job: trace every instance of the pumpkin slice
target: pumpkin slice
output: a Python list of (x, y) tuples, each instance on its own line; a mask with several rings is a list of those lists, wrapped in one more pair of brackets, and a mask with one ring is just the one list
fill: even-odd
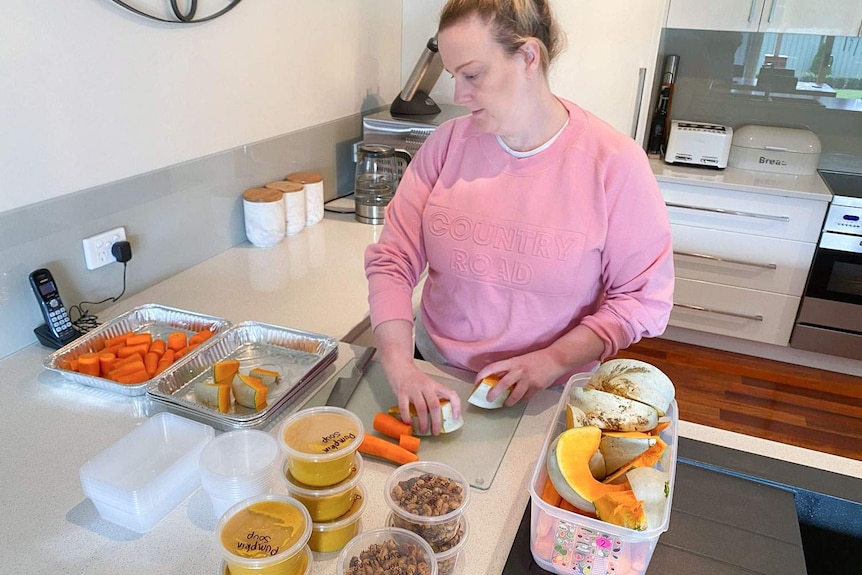
[(586, 388), (600, 390), (646, 404), (654, 408), (660, 417), (665, 414), (675, 394), (674, 386), (670, 379), (658, 368), (648, 363), (631, 359), (616, 359), (603, 362), (587, 383)]
[(258, 378), (262, 383), (268, 387), (278, 384), (281, 377), (279, 372), (257, 367), (248, 371), (250, 376)]
[(573, 427), (581, 427), (589, 425), (586, 415), (581, 409), (567, 402), (566, 409), (566, 429), (569, 429)]
[(670, 489), (670, 479), (668, 474), (652, 467), (636, 467), (626, 472), (626, 478), (636, 498), (642, 502), (646, 520), (646, 529), (654, 529), (662, 526), (664, 520)]
[(640, 432), (608, 432), (603, 434), (598, 451), (603, 455), (607, 474), (612, 473), (644, 452), (656, 443), (656, 437)]
[[(453, 409), (448, 399), (440, 399), (441, 415), (441, 433), (449, 433), (460, 429), (463, 425), (463, 418), (455, 418), (453, 414)], [(413, 430), (413, 434), (417, 436), (426, 436), (431, 435), (430, 428), (430, 424), (428, 433), (422, 434), (419, 429), (419, 419), (417, 414), (413, 405), (411, 403), (410, 408), (410, 413), (412, 421)], [(389, 408), (388, 413), (400, 419), (400, 409), (397, 405)]]
[(632, 490), (607, 493), (595, 500), (596, 515), (603, 521), (630, 529), (642, 531), (647, 529), (648, 521), (641, 502)]
[(231, 386), (236, 402), (242, 406), (257, 410), (261, 409), (267, 405), (266, 400), (268, 388), (258, 379), (251, 376), (240, 373), (236, 373)]
[(667, 444), (659, 437), (656, 437), (656, 443), (641, 454), (636, 457), (613, 472), (604, 479), (604, 483), (612, 483), (624, 476), (630, 470), (637, 467), (652, 467), (658, 463), (667, 448)]
[(487, 400), (487, 394), (499, 381), (502, 376), (492, 375), (485, 378), (475, 385), (467, 402), (480, 408), (491, 409), (502, 408), (512, 389), (510, 388), (499, 396), (493, 401)]
[(222, 360), (213, 364), (213, 380), (215, 384), (231, 384), (235, 375), (238, 371), (241, 363), (237, 360)]
[(649, 430), (649, 434), (657, 436), (671, 425), (671, 421), (667, 419), (664, 419), (659, 421), (655, 428)]
[(598, 450), (601, 437), (601, 430), (593, 425), (585, 427), (576, 427), (566, 430), (556, 437), (549, 448), (546, 458), (546, 465), (549, 477), (555, 488), (562, 498), (583, 511), (595, 512), (594, 500), (606, 493), (625, 490), (629, 487), (624, 484), (608, 484), (595, 480), (588, 464)]
[(199, 403), (206, 406), (217, 410), (222, 413), (228, 413), (231, 403), (231, 386), (228, 384), (216, 384), (204, 381), (200, 381), (195, 384), (195, 397)]
[(574, 387), (570, 390), (569, 403), (583, 411), (590, 425), (596, 426), (603, 430), (624, 431), (646, 431), (655, 427), (658, 421), (658, 415), (655, 409), (643, 403), (600, 390)]

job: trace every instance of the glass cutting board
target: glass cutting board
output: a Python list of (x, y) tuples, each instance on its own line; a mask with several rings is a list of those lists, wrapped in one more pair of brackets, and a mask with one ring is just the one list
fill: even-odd
[[(461, 472), (473, 487), (482, 490), (489, 489), (525, 409), (527, 402), (521, 402), (512, 407), (489, 410), (476, 407), (466, 402), (473, 388), (470, 383), (434, 374), (428, 374), (434, 379), (458, 391), (462, 401), (462, 416), (465, 424), (457, 431), (437, 436), (422, 436), (419, 454), (420, 460), (431, 460), (447, 464)], [(372, 428), (373, 419), (376, 413), (387, 410), (398, 403), (386, 380), (384, 372), (379, 362), (372, 361), (346, 407), (362, 419), (366, 433), (378, 435)], [(340, 377), (349, 375), (355, 362), (351, 361), (335, 375), (302, 407), (324, 406), (335, 381)]]

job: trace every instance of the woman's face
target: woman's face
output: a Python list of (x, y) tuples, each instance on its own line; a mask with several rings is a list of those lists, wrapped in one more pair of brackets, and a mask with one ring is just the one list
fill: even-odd
[(439, 50), (445, 69), (454, 76), (455, 84), (454, 102), (469, 109), (480, 130), (502, 136), (510, 135), (517, 129), (518, 107), (525, 89), (525, 61), (521, 54), (510, 55), (492, 38), (490, 26), (476, 17), (472, 17), (440, 31), (438, 35)]

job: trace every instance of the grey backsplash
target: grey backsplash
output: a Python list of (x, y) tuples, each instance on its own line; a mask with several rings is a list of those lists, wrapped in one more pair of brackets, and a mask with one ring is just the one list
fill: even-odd
[[(352, 144), (361, 138), (361, 114), (345, 118), (101, 186), (0, 213), (0, 359), (36, 341), (33, 331), (43, 321), (27, 279), (30, 271), (46, 266), (54, 275), (67, 308), (82, 301), (97, 302), (121, 294), (124, 268), (117, 262), (95, 270), (86, 270), (82, 245), (83, 238), (123, 225), (134, 252), (127, 268), (127, 293), (135, 293), (246, 240), (243, 221), (241, 193), (247, 188), (261, 186), (295, 171), (314, 171), (323, 175), (326, 201), (352, 191), (353, 163)], [(83, 306), (95, 313), (110, 304)]]
[[(736, 128), (751, 124), (811, 129), (820, 139), (822, 148), (820, 168), (862, 172), (862, 99), (818, 98), (791, 90), (787, 92), (756, 90), (756, 83), (765, 61), (778, 43), (781, 54), (790, 53), (783, 70), (801, 81), (811, 74), (811, 50), (805, 51), (804, 46), (821, 42), (820, 36), (770, 34), (666, 29), (663, 34), (659, 67), (668, 53), (681, 56), (670, 113), (671, 119), (718, 123)], [(862, 62), (851, 54), (862, 51), (862, 38), (835, 38), (833, 53), (837, 64), (840, 58), (852, 64), (834, 72), (843, 76), (862, 77)], [(840, 50), (849, 51), (846, 59)]]

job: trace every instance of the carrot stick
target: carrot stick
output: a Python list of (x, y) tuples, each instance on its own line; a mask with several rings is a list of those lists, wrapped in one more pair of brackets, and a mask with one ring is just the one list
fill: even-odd
[(161, 357), (165, 352), (167, 348), (166, 340), (161, 339), (154, 339), (151, 343), (148, 349), (148, 353), (153, 352), (157, 354)]
[(358, 449), (363, 454), (380, 458), (399, 464), (404, 464), (418, 460), (418, 456), (396, 445), (378, 437), (366, 434)]
[(144, 358), (144, 362), (145, 368), (149, 377), (153, 377), (157, 369), (158, 363), (160, 358), (158, 354), (154, 352), (148, 352)]
[(116, 344), (111, 346), (108, 346), (101, 350), (103, 354), (104, 353), (112, 353), (116, 356), (119, 349), (125, 346), (125, 344), (121, 342), (121, 343)]
[(406, 434), (402, 434), (399, 438), (399, 446), (403, 448), (412, 453), (418, 453), (420, 445), (420, 438), (418, 437)]
[(201, 344), (196, 343), (194, 344), (190, 344), (181, 349), (176, 351), (175, 355), (175, 359), (179, 359), (193, 350)]
[(117, 358), (115, 354), (110, 352), (102, 352), (99, 354), (100, 372), (102, 374), (107, 374), (116, 362)]
[(157, 364), (157, 368), (154, 375), (158, 375), (170, 366), (173, 362), (175, 358), (175, 352), (171, 349), (167, 349), (163, 355), (162, 355)]
[(134, 335), (134, 331), (128, 331), (128, 332), (115, 336), (109, 338), (105, 340), (105, 348), (112, 347), (118, 345), (125, 345), (126, 339), (129, 337)]
[(145, 344), (149, 347), (149, 346), (152, 341), (152, 334), (148, 332), (144, 332), (139, 334), (130, 336), (127, 338), (125, 344), (128, 346), (135, 346)]
[(412, 425), (403, 423), (401, 420), (385, 412), (378, 412), (373, 419), (373, 429), (379, 433), (398, 440), (402, 435), (412, 435)]
[(124, 346), (117, 350), (116, 354), (118, 358), (124, 358), (135, 354), (139, 354), (143, 357), (147, 353), (149, 345), (145, 343), (131, 346)]
[(146, 367), (142, 359), (112, 369), (106, 376), (109, 378), (116, 381), (118, 378), (140, 370), (146, 371)]
[(96, 376), (100, 376), (100, 365), (98, 353), (85, 353), (78, 356), (78, 371), (83, 374)]
[(143, 362), (143, 355), (139, 354), (135, 354), (124, 358), (117, 358), (117, 361), (111, 366), (111, 371), (118, 368), (131, 363), (138, 362)]
[(187, 338), (187, 333), (180, 331), (176, 331), (169, 334), (167, 340), (167, 348), (175, 351), (179, 351), (188, 345)]
[(210, 329), (205, 329), (195, 333), (190, 337), (188, 342), (189, 344), (202, 343), (212, 337), (213, 333)]
[(129, 384), (142, 383), (150, 379), (145, 369), (141, 369), (127, 374), (121, 375), (116, 377), (115, 381), (119, 383), (125, 384)]

